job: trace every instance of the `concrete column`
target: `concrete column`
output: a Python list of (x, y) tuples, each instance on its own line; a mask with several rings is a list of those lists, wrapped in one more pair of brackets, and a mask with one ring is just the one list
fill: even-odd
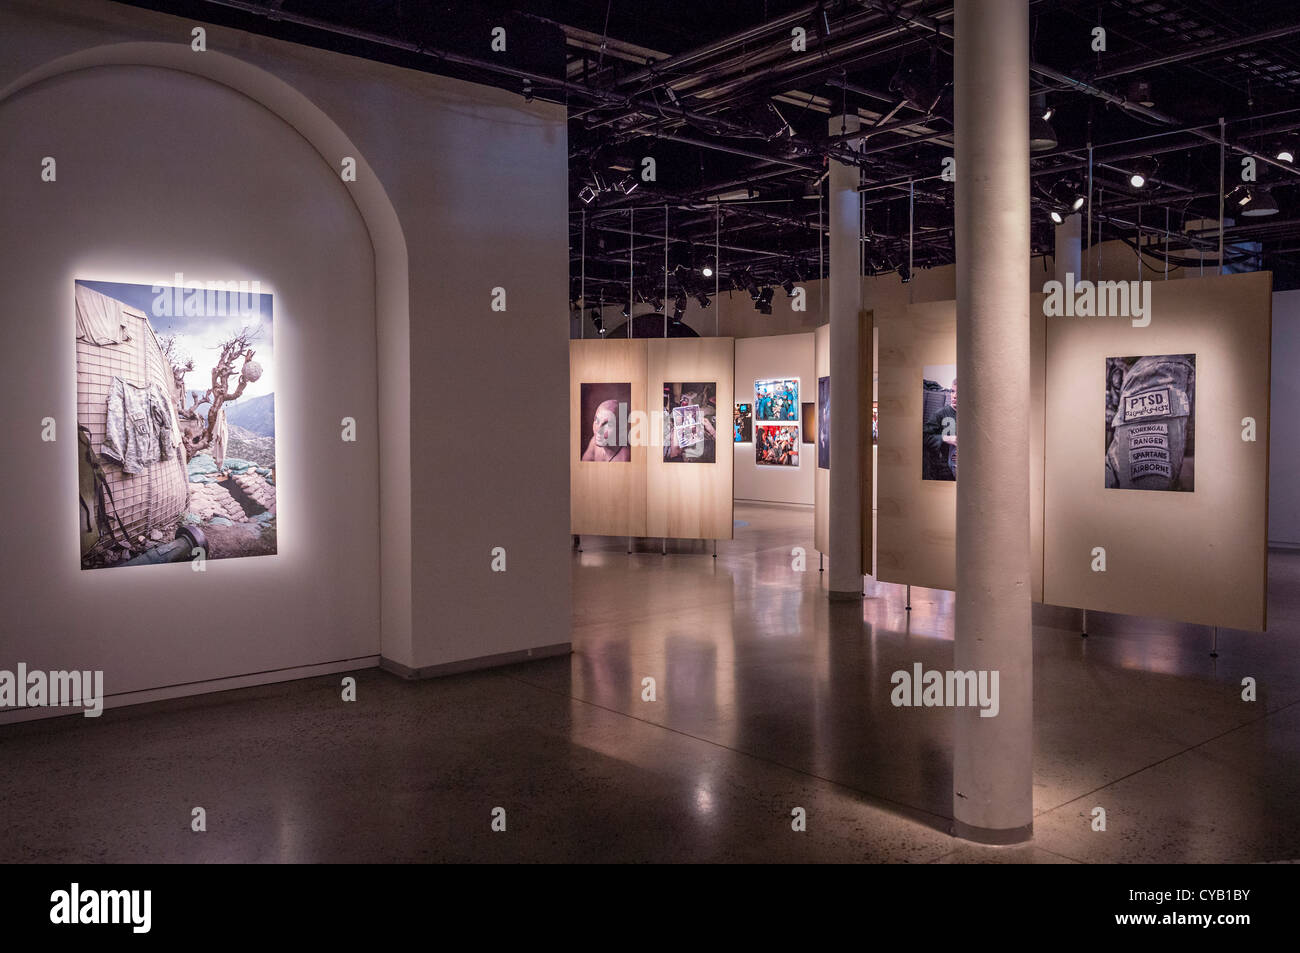
[(1028, 0), (955, 0), (955, 104), (958, 414), (957, 544), (955, 669), (998, 674), (998, 713), (982, 718), (979, 706), (955, 709), (954, 796), (955, 835), (984, 843), (1015, 843), (1032, 837), (1032, 693), (1029, 406), (1030, 388), (1030, 196), (1028, 130)]
[(1054, 279), (1064, 285), (1066, 273), (1073, 274), (1076, 283), (1082, 279), (1082, 226), (1080, 214), (1076, 213), (1065, 217), (1064, 222), (1055, 227)]
[[(872, 345), (859, 340), (859, 315), (861, 304), (860, 235), (861, 196), (858, 191), (859, 167), (831, 160), (829, 172), (829, 258), (828, 281), (830, 330), (831, 428), (831, 467), (829, 477), (829, 590), (831, 599), (860, 600), (863, 581), (861, 558), (861, 461), (859, 439), (859, 347)], [(831, 134), (860, 129), (860, 119), (855, 115), (831, 117), (829, 124)], [(816, 381), (810, 383), (815, 395)]]

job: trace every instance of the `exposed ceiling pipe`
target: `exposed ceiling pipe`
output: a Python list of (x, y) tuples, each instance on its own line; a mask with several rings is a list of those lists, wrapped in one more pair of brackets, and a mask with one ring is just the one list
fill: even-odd
[[(618, 80), (616, 85), (623, 86), (641, 82), (647, 79), (662, 77), (665, 73), (686, 67), (732, 48), (798, 24), (814, 15), (821, 4), (809, 4), (776, 19), (747, 29), (686, 52), (672, 56)], [(655, 85), (663, 85), (662, 80)]]
[(1211, 56), (1239, 48), (1269, 41), (1300, 33), (1300, 23), (1287, 26), (1243, 37), (1232, 38), (1135, 64), (1110, 70), (1096, 75), (1094, 79), (1103, 80), (1165, 66)]

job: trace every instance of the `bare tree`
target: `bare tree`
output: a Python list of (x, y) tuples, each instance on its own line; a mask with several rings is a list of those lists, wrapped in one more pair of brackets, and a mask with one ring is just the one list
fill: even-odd
[(183, 381), (186, 373), (193, 370), (194, 363), (191, 358), (181, 365), (174, 337), (167, 337), (161, 342), (164, 355), (169, 359), (177, 387), (176, 406), (188, 458), (211, 447), (220, 423), (224, 405), (239, 398), (249, 383), (257, 381), (261, 377), (262, 367), (253, 359), (255, 352), (249, 345), (257, 338), (257, 329), (243, 327), (236, 335), (221, 344), (219, 356), (211, 372), (211, 386), (201, 394), (187, 394)]

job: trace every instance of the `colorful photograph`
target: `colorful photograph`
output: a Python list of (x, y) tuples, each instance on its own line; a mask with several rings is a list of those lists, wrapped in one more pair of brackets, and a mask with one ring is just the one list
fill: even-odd
[(665, 462), (712, 463), (716, 462), (716, 382), (698, 383), (664, 383), (664, 413), (663, 458)]
[(631, 462), (628, 430), (631, 396), (631, 383), (580, 383), (578, 432), (581, 462)]
[(1105, 488), (1186, 492), (1194, 492), (1195, 408), (1195, 354), (1106, 358), (1105, 443)]
[(260, 281), (153, 286), (78, 279), (75, 283), (80, 553), (82, 569), (90, 569), (271, 555), (277, 552), (277, 492), (272, 295), (260, 293)]
[(799, 379), (770, 379), (755, 381), (755, 417), (756, 421), (794, 422), (798, 421), (799, 405)]
[(734, 408), (733, 417), (733, 424), (734, 430), (733, 443), (752, 443), (753, 432), (752, 403), (737, 403)]
[(951, 481), (957, 480), (957, 385), (955, 365), (932, 365), (923, 367), (923, 405), (922, 480)]
[(755, 461), (757, 466), (768, 467), (799, 467), (799, 448), (798, 425), (758, 425), (755, 432)]

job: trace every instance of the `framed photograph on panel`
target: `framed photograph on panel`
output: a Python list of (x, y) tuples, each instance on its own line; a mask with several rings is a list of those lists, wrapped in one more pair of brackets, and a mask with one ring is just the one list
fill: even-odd
[(663, 456), (664, 462), (713, 463), (716, 459), (716, 382), (672, 383), (663, 384)]
[(631, 399), (631, 383), (580, 383), (579, 446), (584, 448), (579, 460), (587, 462), (630, 462), (631, 457), (627, 423)]
[(829, 425), (830, 405), (830, 376), (818, 378), (818, 394), (817, 467), (823, 469), (830, 469), (830, 429)]
[(922, 394), (922, 480), (955, 481), (957, 477), (957, 385), (955, 365), (925, 365), (923, 369)]
[(797, 422), (799, 418), (799, 380), (794, 378), (758, 380), (755, 383), (755, 420), (762, 422)]
[(873, 401), (872, 408), (872, 442), (874, 446), (878, 443), (878, 402)]
[(734, 408), (733, 417), (734, 434), (733, 443), (751, 443), (753, 439), (753, 432), (752, 403), (737, 403)]
[(1149, 356), (1107, 357), (1105, 371), (1105, 488), (1122, 489), (1194, 492), (1196, 359), (1194, 354)]
[(755, 462), (758, 467), (798, 467), (800, 446), (797, 425), (771, 425), (761, 424), (756, 426), (755, 437)]

